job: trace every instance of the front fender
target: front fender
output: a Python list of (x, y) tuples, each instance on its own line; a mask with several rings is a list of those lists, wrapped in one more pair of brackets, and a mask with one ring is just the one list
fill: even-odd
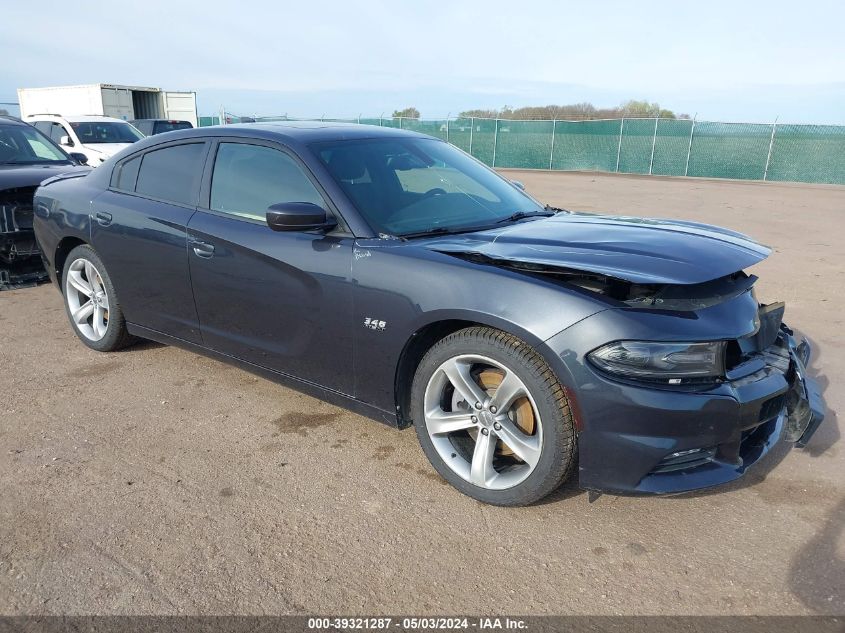
[(34, 209), (33, 228), (37, 242), (47, 265), (47, 269), (52, 281), (58, 285), (55, 256), (58, 245), (64, 238), (74, 238), (84, 242), (90, 242), (90, 198), (85, 188), (76, 186), (80, 181), (71, 176), (50, 179), (37, 189), (34, 198)]
[(505, 331), (526, 341), (548, 358), (554, 370), (561, 365), (543, 342), (559, 332), (606, 307), (603, 303), (553, 282), (488, 265), (474, 263), (418, 247), (411, 243), (389, 243), (385, 246), (385, 240), (358, 240), (352, 267), (352, 276), (356, 285), (353, 314), (356, 398), (395, 414), (397, 367), (408, 342), (420, 331), (436, 323), (452, 321), (484, 325)]

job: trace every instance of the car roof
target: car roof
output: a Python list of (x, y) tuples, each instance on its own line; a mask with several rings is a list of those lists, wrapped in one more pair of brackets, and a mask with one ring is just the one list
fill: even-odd
[(417, 132), (388, 127), (351, 123), (308, 121), (278, 121), (201, 127), (164, 133), (147, 139), (157, 139), (149, 143), (167, 142), (194, 137), (250, 137), (304, 144), (315, 142), (379, 138), (434, 138)]

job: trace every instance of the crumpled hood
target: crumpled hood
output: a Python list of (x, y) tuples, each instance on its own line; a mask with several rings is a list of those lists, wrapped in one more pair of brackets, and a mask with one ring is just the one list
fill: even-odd
[(84, 144), (85, 149), (90, 149), (100, 153), (107, 157), (111, 157), (112, 156), (121, 150), (131, 145), (131, 143), (88, 143)]
[(477, 253), (493, 259), (544, 265), (600, 274), (640, 284), (696, 284), (719, 278), (744, 269), (766, 258), (772, 250), (739, 233), (713, 226), (692, 222), (583, 214), (560, 213), (556, 216), (478, 232), (434, 238), (421, 244), (429, 249), (444, 253)]
[(67, 164), (57, 165), (40, 164), (36, 165), (0, 165), (0, 190), (23, 187), (36, 186), (47, 179), (65, 173), (91, 171), (91, 167)]

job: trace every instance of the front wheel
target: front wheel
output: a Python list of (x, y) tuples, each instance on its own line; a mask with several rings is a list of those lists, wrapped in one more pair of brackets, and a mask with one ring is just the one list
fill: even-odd
[(525, 342), (504, 332), (484, 327), (472, 327), (454, 333), (435, 344), (421, 361), (412, 386), (412, 417), (421, 446), (437, 472), (463, 493), (486, 503), (507, 506), (527, 505), (554, 491), (567, 477), (575, 460), (575, 429), (563, 388), (544, 359)]
[(67, 315), (76, 334), (87, 346), (95, 350), (104, 352), (117, 350), (130, 344), (135, 340), (128, 332), (114, 287), (102, 261), (93, 248), (88, 245), (80, 245), (70, 252), (64, 266), (62, 276), (62, 287)]

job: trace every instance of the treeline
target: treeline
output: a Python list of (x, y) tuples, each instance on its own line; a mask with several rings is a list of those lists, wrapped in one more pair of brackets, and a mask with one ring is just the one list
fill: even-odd
[(611, 119), (625, 117), (635, 118), (656, 117), (671, 119), (690, 119), (688, 114), (677, 114), (671, 110), (663, 108), (656, 102), (630, 100), (616, 107), (606, 108), (599, 108), (590, 103), (581, 103), (565, 105), (532, 106), (516, 108), (505, 106), (500, 109), (477, 109), (460, 112), (460, 117), (495, 118), (521, 120), (550, 120), (554, 119), (567, 120)]

